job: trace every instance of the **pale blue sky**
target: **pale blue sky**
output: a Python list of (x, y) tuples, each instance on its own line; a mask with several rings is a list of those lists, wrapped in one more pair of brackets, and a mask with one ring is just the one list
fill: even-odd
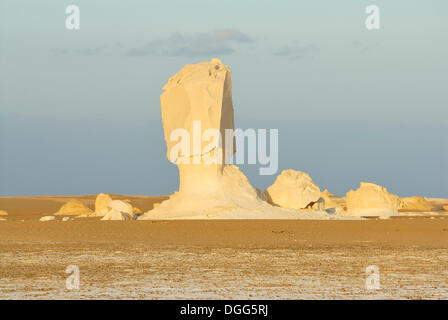
[[(231, 67), (236, 125), (241, 128), (279, 128), (279, 170), (290, 168), (307, 172), (320, 186), (340, 195), (366, 181), (375, 182), (402, 196), (413, 195), (448, 197), (448, 62), (448, 22), (446, 18), (448, 3), (444, 1), (354, 1), (140, 1), (86, 0), (82, 1), (42, 0), (34, 1), (0, 0), (0, 195), (121, 193), (126, 194), (168, 194), (177, 189), (177, 168), (167, 161), (160, 114), (159, 94), (166, 81), (185, 64), (206, 61), (215, 56)], [(364, 27), (365, 7), (374, 3), (381, 8), (381, 30), (369, 31)], [(81, 30), (72, 32), (65, 28), (65, 7), (70, 4), (78, 4), (81, 15)], [(276, 176), (257, 176), (259, 165), (243, 167), (253, 185), (264, 188), (271, 184)]]

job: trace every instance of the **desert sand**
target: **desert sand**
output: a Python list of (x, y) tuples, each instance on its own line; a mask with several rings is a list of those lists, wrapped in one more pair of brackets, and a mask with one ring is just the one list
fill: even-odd
[[(8, 212), (7, 220), (0, 222), (0, 299), (101, 299), (175, 299), (216, 298), (269, 299), (336, 298), (396, 299), (446, 299), (448, 295), (448, 214), (414, 217), (395, 217), (385, 220), (376, 218), (350, 221), (326, 220), (234, 220), (100, 221), (101, 217), (79, 218), (63, 222), (64, 216), (56, 216), (56, 221), (40, 222), (41, 216), (54, 214), (65, 203), (72, 199), (81, 200), (94, 210), (95, 196), (48, 197), (0, 197), (0, 208)], [(365, 285), (365, 268), (369, 265), (376, 265), (380, 268), (381, 286), (380, 290), (366, 290)], [(132, 205), (148, 210), (156, 203), (168, 197), (126, 196), (112, 195), (114, 199), (129, 199)], [(68, 265), (78, 265), (80, 269), (80, 290), (66, 290), (65, 283), (67, 276), (65, 270)], [(435, 199), (435, 203), (445, 203), (443, 199)]]

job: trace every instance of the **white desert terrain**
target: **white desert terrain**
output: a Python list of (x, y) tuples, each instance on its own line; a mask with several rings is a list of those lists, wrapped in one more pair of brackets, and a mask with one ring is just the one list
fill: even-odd
[[(58, 216), (52, 221), (39, 222), (40, 217), (56, 212), (71, 197), (1, 197), (0, 206), (9, 210), (5, 220), (0, 222), (0, 299), (238, 299), (431, 299), (446, 299), (448, 295), (448, 213), (425, 217), (392, 217), (388, 219), (371, 218), (363, 220), (231, 220), (101, 221), (101, 217), (74, 218), (70, 216)], [(370, 265), (378, 266), (380, 273), (380, 290), (367, 290), (365, 286), (366, 276), (365, 268)], [(153, 197), (111, 195), (115, 199), (129, 199), (133, 205), (148, 211), (159, 198)], [(65, 271), (68, 265), (78, 265), (80, 272), (80, 290), (67, 290), (65, 286), (68, 275)], [(94, 211), (95, 196), (72, 197), (81, 201)], [(63, 217), (71, 217), (69, 221), (63, 221)]]
[[(161, 98), (161, 107), (168, 160), (176, 164), (179, 171), (179, 190), (168, 196), (145, 196), (108, 194), (69, 196), (0, 197), (0, 299), (317, 299), (448, 299), (448, 200), (419, 197), (399, 197), (383, 187), (370, 182), (361, 182), (358, 189), (348, 191), (345, 196), (338, 196), (320, 188), (307, 173), (292, 169), (284, 170), (277, 175), (273, 184), (263, 191), (253, 186), (238, 166), (228, 162), (235, 152), (235, 135), (227, 135), (234, 130), (231, 71), (217, 58), (207, 62), (186, 66), (168, 80)], [(81, 286), (75, 290), (66, 289), (67, 266), (78, 266)], [(380, 286), (374, 289), (366, 287), (366, 269), (370, 265), (379, 271)], [(203, 146), (190, 139), (175, 143), (171, 137), (202, 136), (209, 134), (209, 144)]]

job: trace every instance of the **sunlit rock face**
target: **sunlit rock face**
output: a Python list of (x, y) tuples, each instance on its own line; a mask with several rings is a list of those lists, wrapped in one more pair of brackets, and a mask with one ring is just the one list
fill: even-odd
[(104, 216), (108, 213), (110, 209), (109, 209), (108, 205), (113, 199), (107, 194), (101, 193), (97, 195), (95, 202), (95, 212), (91, 215), (98, 216)]
[[(167, 156), (170, 161), (176, 161), (180, 158), (185, 157), (200, 157), (210, 151), (204, 150), (204, 145), (200, 148), (194, 145), (194, 141), (190, 140), (190, 152), (171, 159), (170, 153), (177, 142), (170, 139), (172, 132), (180, 128), (187, 131), (191, 137), (197, 134), (203, 135), (203, 133), (209, 129), (214, 129), (219, 130), (223, 138), (225, 135), (225, 129), (234, 129), (234, 114), (232, 100), (232, 90), (231, 73), (228, 67), (222, 64), (219, 59), (215, 58), (209, 62), (205, 62), (193, 65), (186, 65), (180, 71), (170, 78), (167, 84), (163, 88), (164, 92), (161, 96), (161, 108), (165, 139), (167, 144)], [(194, 125), (195, 121), (200, 122), (200, 131), (197, 127), (195, 132)]]
[(266, 189), (269, 201), (273, 204), (281, 207), (295, 209), (305, 209), (308, 205), (312, 204), (320, 199), (320, 188), (316, 185), (308, 174), (304, 172), (288, 169), (290, 170), (284, 170), (276, 179), (273, 185), (272, 185)]
[(92, 214), (93, 211), (89, 208), (82, 202), (80, 200), (72, 199), (63, 205), (55, 215), (88, 215)]
[(386, 188), (372, 183), (365, 182), (361, 182), (360, 187), (356, 190), (351, 190), (346, 194), (347, 214), (354, 216), (389, 216), (397, 214), (399, 206), (399, 196), (389, 193)]
[(400, 202), (399, 209), (405, 211), (430, 211), (433, 207), (426, 199), (422, 197), (414, 196), (415, 197), (400, 198)]
[(118, 200), (114, 200), (109, 202), (107, 206), (110, 209), (104, 216), (101, 220), (105, 221), (108, 220), (131, 220), (134, 214), (132, 205), (124, 201)]
[[(198, 193), (213, 193), (219, 186), (224, 162), (230, 158), (234, 150), (234, 142), (233, 135), (226, 134), (226, 129), (232, 132), (234, 128), (234, 114), (232, 100), (232, 90), (231, 73), (228, 67), (222, 64), (220, 60), (215, 58), (208, 62), (185, 66), (171, 78), (163, 88), (164, 92), (161, 96), (161, 109), (165, 140), (167, 145), (167, 159), (178, 164), (180, 180), (179, 192)], [(229, 153), (226, 158), (223, 150), (227, 143)]]

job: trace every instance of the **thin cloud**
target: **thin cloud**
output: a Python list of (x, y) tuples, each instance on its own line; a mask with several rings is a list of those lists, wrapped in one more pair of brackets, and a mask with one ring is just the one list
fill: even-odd
[(122, 45), (117, 43), (118, 44), (112, 45), (102, 45), (90, 48), (85, 48), (67, 49), (68, 48), (61, 49), (53, 49), (51, 50), (53, 55), (73, 55), (92, 56), (102, 54), (108, 54), (118, 50), (122, 48)]
[(279, 56), (283, 56), (288, 57), (292, 59), (300, 59), (308, 57), (313, 57), (317, 55), (320, 51), (320, 49), (316, 46), (312, 44), (304, 44), (298, 41), (295, 41), (295, 42), (289, 45), (285, 45), (281, 47), (275, 52), (274, 51), (274, 55)]
[(198, 56), (221, 55), (227, 55), (235, 52), (233, 45), (237, 43), (249, 43), (253, 41), (251, 37), (237, 30), (229, 29), (224, 29), (222, 30), (217, 30), (211, 33), (204, 33), (192, 35), (184, 35), (180, 33), (172, 33), (169, 37), (152, 41), (142, 46), (130, 49), (127, 53), (128, 56)]

